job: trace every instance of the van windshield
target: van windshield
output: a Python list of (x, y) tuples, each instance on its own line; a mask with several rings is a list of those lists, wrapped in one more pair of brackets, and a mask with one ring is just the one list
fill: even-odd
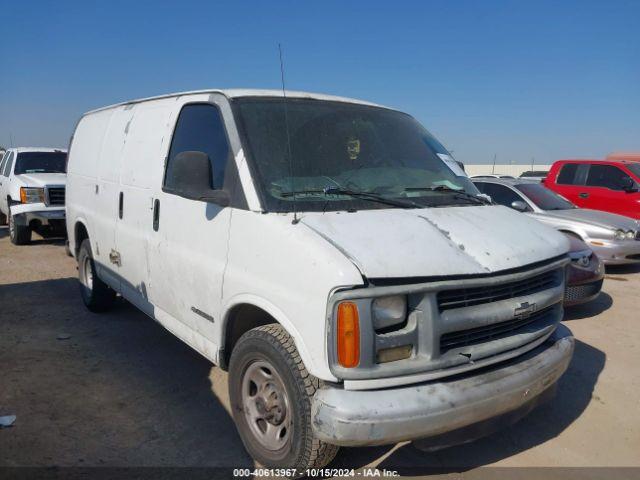
[(245, 147), (261, 192), (265, 208), (269, 211), (291, 212), (295, 201), (298, 211), (311, 211), (442, 206), (449, 205), (474, 205), (481, 202), (474, 201), (479, 192), (464, 173), (451, 158), (445, 148), (415, 120), (406, 114), (384, 108), (340, 102), (288, 98), (285, 105), (282, 97), (246, 97), (232, 101)]
[(16, 167), (15, 165), (14, 174), (17, 175), (28, 173), (66, 173), (66, 162), (67, 154), (64, 152), (22, 152), (17, 155)]

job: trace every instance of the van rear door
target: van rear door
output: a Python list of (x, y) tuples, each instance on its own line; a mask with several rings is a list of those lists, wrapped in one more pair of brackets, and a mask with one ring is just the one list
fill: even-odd
[(102, 279), (117, 291), (121, 292), (121, 275), (117, 258), (118, 249), (116, 235), (120, 186), (119, 182), (122, 157), (128, 133), (128, 127), (133, 116), (133, 109), (129, 106), (121, 106), (112, 110), (102, 140), (97, 165), (97, 181), (92, 193), (95, 199), (95, 215), (91, 215), (97, 248), (93, 253), (98, 262), (99, 274)]

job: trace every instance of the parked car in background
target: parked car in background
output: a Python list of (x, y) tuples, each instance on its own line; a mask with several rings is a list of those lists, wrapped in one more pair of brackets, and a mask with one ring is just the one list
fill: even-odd
[(510, 175), (494, 174), (484, 174), (480, 175), (474, 175), (469, 178), (500, 178), (512, 179), (516, 178)]
[(579, 208), (541, 183), (529, 180), (484, 179), (473, 181), (481, 192), (490, 196), (494, 202), (528, 214), (540, 221), (559, 230), (579, 238), (589, 245), (605, 264), (624, 264), (640, 262), (640, 222), (623, 216), (601, 211)]
[(544, 183), (548, 187), (580, 207), (610, 212), (626, 216), (640, 220), (640, 162), (625, 160), (561, 160), (554, 163)]
[(263, 466), (299, 469), (322, 467), (334, 457), (338, 446), (378, 445), (428, 437), (440, 438), (450, 432), (482, 433), (514, 420), (550, 396), (573, 355), (573, 336), (561, 323), (569, 245), (565, 236), (519, 213), (484, 201), (469, 179), (443, 160), (448, 151), (410, 115), (364, 101), (308, 93), (253, 90), (209, 90), (169, 95), (115, 105), (84, 114), (77, 125), (69, 151), (67, 219), (71, 252), (78, 262), (81, 297), (88, 308), (96, 312), (110, 307), (117, 292), (211, 361), (228, 370), (231, 411), (246, 450)]
[(541, 181), (547, 177), (548, 171), (540, 170), (529, 170), (531, 171), (526, 171), (520, 174), (519, 178), (525, 178), (533, 180)]
[(569, 255), (572, 261), (567, 268), (566, 288), (564, 302), (564, 306), (573, 306), (589, 302), (597, 298), (601, 291), (605, 274), (604, 265), (597, 255), (586, 243), (572, 235), (567, 235), (571, 243)]
[(44, 235), (63, 235), (65, 231), (65, 202), (66, 162), (67, 154), (65, 150), (44, 148), (9, 148), (0, 162), (0, 224), (9, 223), (10, 240), (17, 245), (30, 243), (32, 230)]

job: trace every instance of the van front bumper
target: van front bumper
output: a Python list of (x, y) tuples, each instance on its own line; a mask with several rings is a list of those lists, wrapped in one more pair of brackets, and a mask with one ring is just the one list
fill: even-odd
[(323, 388), (317, 392), (312, 403), (312, 423), (316, 435), (327, 443), (344, 446), (360, 446), (381, 445), (438, 436), (495, 418), (517, 410), (528, 404), (553, 387), (568, 367), (574, 348), (574, 338), (569, 330), (561, 324), (551, 337), (537, 348), (519, 357), (487, 368), (446, 380), (381, 390), (343, 390), (335, 388)]

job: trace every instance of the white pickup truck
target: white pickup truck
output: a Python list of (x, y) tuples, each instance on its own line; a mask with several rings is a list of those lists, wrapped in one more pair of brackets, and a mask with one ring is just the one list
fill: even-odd
[(466, 441), (520, 417), (551, 394), (573, 355), (573, 336), (560, 324), (569, 244), (564, 235), (528, 217), (484, 199), (441, 144), (410, 115), (366, 102), (311, 93), (250, 90), (205, 90), (129, 102), (89, 112), (78, 123), (69, 150), (67, 216), (70, 249), (79, 265), (80, 294), (91, 311), (108, 309), (118, 293), (214, 363), (227, 370), (232, 413), (246, 449), (262, 465), (289, 469), (293, 477), (330, 462), (339, 446), (378, 445), (412, 439), (438, 446)]
[(44, 235), (57, 235), (65, 233), (65, 204), (66, 164), (67, 150), (43, 148), (23, 148), (12, 148), (6, 151), (0, 162), (0, 224), (9, 223), (10, 239), (15, 244), (20, 245), (29, 243), (31, 239), (31, 232), (36, 231)]

